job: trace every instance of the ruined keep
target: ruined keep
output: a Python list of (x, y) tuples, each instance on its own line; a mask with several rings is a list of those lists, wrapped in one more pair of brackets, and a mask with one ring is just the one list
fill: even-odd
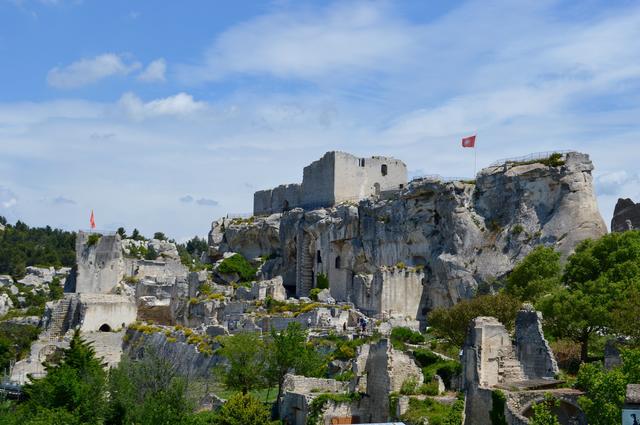
[(312, 163), (304, 168), (302, 184), (288, 184), (279, 186), (273, 189), (259, 191), (254, 193), (254, 215), (265, 215), (282, 212), (297, 207), (308, 209), (331, 206), (344, 201), (356, 201), (385, 192), (402, 189), (407, 184), (407, 172), (406, 165), (401, 161), (390, 157), (374, 156), (370, 158), (359, 158), (344, 152), (333, 151), (327, 153), (320, 159)]
[(78, 231), (76, 238), (76, 261), (77, 267), (75, 292), (82, 293), (110, 293), (124, 276), (124, 262), (119, 234), (105, 235), (94, 234)]
[(554, 356), (542, 332), (541, 322), (542, 315), (527, 304), (517, 314), (514, 340), (512, 340), (506, 328), (494, 317), (478, 317), (471, 322), (462, 354), (463, 374), (463, 386), (466, 394), (465, 417), (473, 419), (473, 425), (491, 425), (491, 410), (502, 409), (508, 425), (523, 425), (528, 423), (533, 414), (533, 406), (544, 399), (545, 394), (550, 394), (559, 401), (552, 409), (562, 425), (586, 424), (586, 419), (577, 402), (578, 397), (584, 393), (577, 390), (557, 387), (563, 382), (555, 380), (559, 370)]

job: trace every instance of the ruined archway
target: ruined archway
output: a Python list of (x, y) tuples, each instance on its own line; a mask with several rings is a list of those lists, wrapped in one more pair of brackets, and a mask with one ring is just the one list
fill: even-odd
[(100, 332), (111, 332), (112, 329), (111, 328), (108, 324), (104, 323), (106, 324), (102, 324), (99, 329)]
[[(551, 411), (558, 419), (561, 425), (573, 425), (577, 424), (582, 425), (586, 425), (586, 419), (584, 413), (576, 403), (565, 398), (556, 398), (558, 404), (554, 406), (551, 406)], [(544, 401), (544, 397), (539, 397), (524, 406), (522, 410), (522, 415), (527, 418), (532, 418), (534, 414), (533, 406)]]

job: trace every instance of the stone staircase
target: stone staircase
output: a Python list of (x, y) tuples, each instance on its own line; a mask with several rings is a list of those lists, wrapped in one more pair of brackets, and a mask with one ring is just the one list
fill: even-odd
[(515, 351), (512, 347), (509, 349), (504, 351), (498, 361), (498, 372), (500, 383), (525, 381), (527, 378), (520, 362), (516, 356)]
[(307, 234), (303, 232), (301, 240), (298, 246), (298, 277), (299, 285), (298, 283), (299, 292), (298, 296), (309, 296), (310, 292), (313, 287), (313, 262), (314, 258), (309, 254), (309, 238)]
[(51, 318), (47, 332), (50, 340), (56, 340), (64, 336), (65, 332), (65, 322), (68, 314), (71, 298), (65, 297), (58, 302), (53, 309), (52, 313)]

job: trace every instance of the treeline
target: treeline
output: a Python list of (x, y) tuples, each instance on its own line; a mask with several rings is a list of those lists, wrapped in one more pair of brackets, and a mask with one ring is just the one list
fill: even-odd
[(30, 227), (21, 221), (17, 221), (15, 225), (7, 224), (6, 219), (0, 216), (0, 222), (6, 226), (4, 231), (0, 231), (0, 274), (8, 274), (17, 279), (24, 277), (26, 266), (61, 267), (72, 267), (75, 263), (75, 233), (53, 228), (47, 226), (42, 228)]

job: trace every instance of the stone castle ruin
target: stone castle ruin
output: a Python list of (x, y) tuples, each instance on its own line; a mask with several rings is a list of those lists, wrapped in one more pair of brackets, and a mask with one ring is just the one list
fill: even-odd
[[(406, 317), (424, 322), (426, 313), (435, 307), (446, 307), (473, 296), (477, 290), (506, 274), (538, 244), (552, 246), (566, 256), (584, 239), (598, 237), (606, 233), (606, 227), (599, 212), (594, 193), (591, 173), (593, 166), (587, 155), (575, 152), (564, 153), (559, 164), (549, 164), (542, 161), (506, 161), (481, 170), (474, 181), (445, 181), (435, 178), (420, 178), (405, 184), (405, 165), (398, 161), (393, 167), (390, 158), (374, 157), (362, 166), (357, 157), (337, 152), (329, 152), (320, 160), (305, 169), (305, 182), (295, 190), (303, 192), (312, 186), (310, 178), (321, 170), (329, 170), (331, 175), (348, 174), (346, 170), (363, 170), (348, 191), (338, 190), (339, 179), (328, 178), (314, 193), (323, 193), (321, 207), (307, 207), (315, 203), (302, 196), (297, 203), (287, 199), (289, 208), (283, 208), (280, 189), (256, 193), (255, 212), (274, 214), (243, 220), (219, 220), (213, 223), (209, 236), (210, 254), (216, 259), (226, 252), (238, 252), (248, 258), (269, 257), (261, 267), (261, 274), (265, 279), (281, 275), (288, 293), (305, 298), (322, 282), (328, 282), (331, 297), (337, 301), (350, 302), (368, 315)], [(383, 175), (377, 167), (386, 164), (389, 180), (381, 188), (389, 191), (387, 196), (376, 196), (371, 184)], [(367, 164), (371, 164), (370, 173), (365, 173)], [(346, 164), (341, 172), (338, 164)]]
[(254, 197), (254, 215), (267, 215), (287, 211), (294, 208), (313, 209), (332, 206), (345, 201), (357, 201), (373, 196), (379, 196), (385, 192), (401, 190), (407, 183), (407, 171), (406, 166), (402, 161), (388, 157), (374, 156), (370, 158), (359, 158), (347, 153), (333, 151), (327, 153), (320, 159), (312, 163), (304, 168), (302, 184), (291, 184), (281, 185), (272, 189), (255, 192)]
[(525, 305), (517, 314), (515, 336), (513, 340), (503, 325), (494, 317), (479, 317), (474, 319), (470, 325), (462, 356), (463, 370), (463, 386), (466, 394), (465, 417), (473, 419), (473, 425), (491, 425), (490, 412), (497, 409), (502, 410), (509, 425), (525, 425), (533, 415), (532, 406), (543, 400), (546, 394), (550, 394), (558, 401), (558, 405), (553, 407), (553, 411), (562, 425), (586, 425), (586, 419), (577, 402), (578, 397), (584, 393), (573, 389), (559, 387), (562, 382), (556, 379), (559, 370), (553, 353), (544, 337), (541, 324), (542, 316), (529, 305)]

